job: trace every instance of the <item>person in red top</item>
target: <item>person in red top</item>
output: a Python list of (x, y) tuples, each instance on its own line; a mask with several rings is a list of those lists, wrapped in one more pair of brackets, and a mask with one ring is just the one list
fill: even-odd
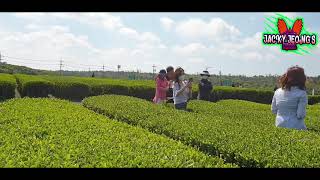
[(156, 89), (155, 96), (153, 100), (154, 103), (159, 104), (165, 102), (166, 102), (167, 97), (166, 96), (166, 92), (168, 91), (169, 87), (169, 83), (167, 79), (166, 78), (166, 71), (164, 70), (160, 70), (160, 71), (155, 80), (156, 80)]

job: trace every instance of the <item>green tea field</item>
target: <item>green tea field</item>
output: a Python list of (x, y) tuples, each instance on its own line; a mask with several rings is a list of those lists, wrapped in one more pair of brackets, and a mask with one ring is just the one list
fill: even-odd
[[(269, 98), (274, 93), (267, 91), (261, 91), (250, 89), (215, 87), (212, 93), (212, 102), (195, 100), (190, 101), (187, 112), (174, 109), (171, 105), (155, 105), (150, 100), (154, 94), (154, 81), (137, 81), (95, 78), (46, 76), (34, 76), (18, 74), (12, 75), (0, 74), (1, 101), (0, 106), (0, 167), (197, 167), (220, 168), (258, 167), (262, 168), (279, 167), (320, 167), (320, 122), (318, 118), (318, 96), (309, 96), (310, 106), (308, 104), (306, 122), (308, 130), (304, 131), (293, 130), (275, 127), (275, 118), (270, 109)], [(22, 98), (14, 98), (16, 89)], [(82, 100), (81, 104), (72, 103), (75, 100)]]

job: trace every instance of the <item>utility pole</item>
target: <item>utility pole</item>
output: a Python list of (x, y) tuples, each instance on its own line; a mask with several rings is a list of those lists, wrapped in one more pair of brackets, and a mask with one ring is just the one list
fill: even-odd
[(0, 51), (0, 64), (5, 62), (2, 61), (4, 60), (2, 55)]
[(156, 70), (155, 68), (157, 67), (153, 64), (152, 68), (153, 66), (153, 74), (155, 74)]
[(118, 77), (120, 77), (120, 71), (121, 65), (117, 65), (118, 73)]
[(63, 66), (62, 61), (62, 57), (60, 60), (60, 77), (62, 74), (62, 64)]
[(222, 85), (221, 72), (221, 70), (219, 70), (219, 75), (220, 81), (220, 85)]
[(105, 67), (103, 63), (103, 70), (102, 75), (104, 78), (104, 69)]

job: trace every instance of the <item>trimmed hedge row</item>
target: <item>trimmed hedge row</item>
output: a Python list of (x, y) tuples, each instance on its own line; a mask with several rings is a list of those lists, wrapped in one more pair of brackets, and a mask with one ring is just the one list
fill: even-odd
[(138, 167), (236, 167), (235, 165), (225, 164), (221, 158), (206, 155), (177, 141), (171, 140), (166, 137), (150, 133), (146, 130), (108, 119), (89, 110), (79, 105), (71, 103), (67, 101), (55, 99), (45, 99), (23, 98), (21, 99), (12, 99), (0, 105), (0, 111), (5, 113), (0, 113), (0, 121), (1, 125), (0, 138), (0, 167), (53, 167), (57, 168), (62, 167)]
[(308, 104), (311, 105), (316, 104), (320, 102), (320, 95), (313, 95), (315, 96), (309, 95), (308, 98)]
[(75, 77), (76, 79), (85, 83), (89, 85), (91, 89), (91, 93), (90, 94), (91, 96), (107, 94), (114, 94), (131, 96), (138, 97), (144, 99), (150, 100), (154, 97), (155, 89), (155, 85), (153, 81), (129, 80), (112, 79), (96, 78), (83, 78)]
[(16, 74), (15, 76), (17, 80), (18, 88), (19, 91), (22, 97), (28, 96), (29, 97), (49, 97), (47, 96), (53, 92), (53, 90), (54, 84), (40, 77), (36, 76), (19, 74)]
[[(213, 155), (219, 155), (228, 162), (232, 162), (237, 164), (242, 167), (320, 167), (320, 138), (319, 133), (312, 131), (300, 131), (281, 128), (274, 127), (274, 115), (270, 112), (260, 112), (258, 105), (256, 110), (247, 110), (251, 108), (242, 108), (247, 105), (242, 101), (238, 103), (234, 99), (227, 102), (222, 101), (215, 103), (200, 101), (191, 101), (189, 107), (193, 112), (178, 111), (169, 107), (156, 105), (150, 102), (142, 100), (137, 98), (113, 95), (103, 95), (84, 99), (83, 105), (88, 108), (112, 118), (145, 128), (155, 133), (164, 134), (169, 137), (182, 141), (186, 144), (198, 147), (200, 150)], [(204, 102), (203, 106), (197, 106)], [(233, 107), (228, 110), (228, 106)], [(193, 106), (192, 103), (198, 103)]]
[(15, 96), (16, 81), (14, 77), (12, 75), (0, 73), (0, 101), (2, 100), (11, 99), (9, 98), (14, 98)]
[(224, 99), (235, 99), (251, 101), (255, 102), (262, 103), (270, 104), (272, 100), (274, 93), (273, 91), (261, 90), (250, 89), (246, 88), (226, 87), (215, 87), (212, 92), (211, 97), (211, 101), (216, 101), (214, 102)]
[[(234, 116), (243, 119), (252, 119), (251, 122), (253, 123), (257, 123), (257, 125), (266, 124), (269, 126), (274, 126), (275, 122), (275, 116), (271, 112), (271, 105), (264, 104), (252, 102), (241, 100), (222, 100), (217, 103), (213, 103), (194, 100), (196, 101), (190, 101), (188, 105), (189, 110), (209, 116), (218, 116), (216, 115), (233, 118)], [(320, 121), (319, 112), (320, 104), (315, 105), (307, 105), (307, 111), (305, 121), (307, 127), (309, 131), (312, 131), (320, 134)], [(264, 120), (259, 121), (255, 120), (258, 117)]]
[(41, 78), (42, 78), (49, 81), (54, 84), (53, 89), (53, 96), (64, 99), (73, 100), (81, 100), (86, 97), (90, 96), (90, 86), (87, 84), (76, 79), (71, 77), (51, 76), (41, 76)]
[[(148, 100), (152, 100), (154, 96), (155, 92), (155, 82), (151, 80), (122, 80), (118, 79), (96, 78), (75, 77), (67, 76), (27, 76), (32, 79), (36, 78), (40, 79), (44, 79), (54, 84), (53, 92), (54, 96), (65, 99), (71, 99), (69, 100), (79, 99), (83, 99), (84, 97), (108, 94), (124, 95), (136, 97)], [(210, 101), (216, 102), (220, 100), (227, 99), (235, 99), (244, 100), (261, 103), (267, 104), (271, 103), (274, 92), (273, 91), (250, 89), (246, 88), (226, 87), (216, 86), (212, 91)], [(309, 105), (315, 104), (320, 102), (320, 96), (309, 96)], [(197, 85), (194, 85), (193, 96), (195, 98), (197, 97), (198, 89)], [(34, 84), (35, 87), (38, 84)], [(39, 97), (44, 97), (40, 95)]]
[(150, 83), (152, 81), (139, 81), (119, 80), (100, 78), (92, 78), (74, 77), (68, 76), (70, 77), (50, 76), (41, 76), (41, 77), (54, 83), (55, 87), (54, 96), (61, 98), (68, 99), (82, 99), (85, 97), (97, 95), (108, 94), (112, 94), (125, 95), (137, 97), (144, 99), (150, 100), (153, 98), (155, 91), (154, 85)]
[[(273, 91), (263, 90), (259, 90), (246, 88), (226, 87), (218, 87), (220, 86), (214, 88), (212, 92), (210, 101), (216, 102), (220, 100), (227, 99), (234, 99), (243, 100), (260, 103), (267, 104), (271, 104), (274, 93)], [(320, 102), (320, 97), (319, 95), (315, 95), (313, 96), (309, 95), (308, 98), (308, 104), (311, 105), (315, 104)]]

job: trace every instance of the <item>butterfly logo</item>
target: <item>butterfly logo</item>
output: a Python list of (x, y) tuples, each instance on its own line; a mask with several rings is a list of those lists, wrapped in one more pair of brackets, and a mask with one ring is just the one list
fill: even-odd
[(297, 46), (295, 42), (288, 42), (289, 36), (290, 35), (299, 36), (301, 32), (303, 25), (302, 19), (297, 19), (294, 23), (292, 29), (288, 29), (286, 22), (282, 19), (278, 19), (278, 30), (281, 35), (286, 35), (285, 41), (283, 42), (282, 47), (283, 50), (296, 50), (297, 48)]

